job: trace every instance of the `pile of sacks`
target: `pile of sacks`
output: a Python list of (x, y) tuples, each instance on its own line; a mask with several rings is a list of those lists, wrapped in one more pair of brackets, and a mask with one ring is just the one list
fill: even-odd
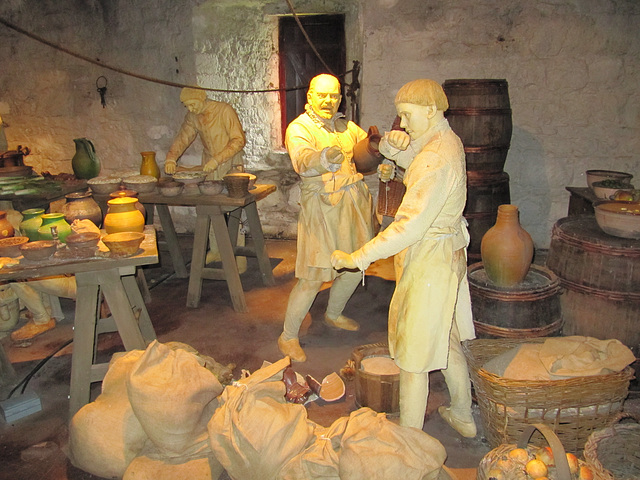
[(305, 406), (286, 402), (283, 372), (291, 363), (287, 357), (225, 387), (206, 365), (206, 360), (189, 347), (174, 347), (154, 341), (145, 351), (137, 350), (114, 356), (102, 384), (102, 392), (95, 401), (86, 405), (73, 417), (70, 427), (69, 458), (78, 468), (102, 477), (130, 480), (159, 480), (181, 478), (193, 480), (217, 480), (225, 469), (230, 477), (245, 480), (283, 479), (287, 480), (348, 478), (352, 480), (400, 478), (404, 480), (438, 478), (446, 456), (443, 446), (435, 439), (418, 429), (401, 427), (387, 420), (385, 415), (364, 407), (336, 421), (328, 429), (308, 420)]

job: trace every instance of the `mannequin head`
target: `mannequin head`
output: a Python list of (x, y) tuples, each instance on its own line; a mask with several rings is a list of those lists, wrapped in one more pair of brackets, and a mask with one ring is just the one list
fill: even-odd
[(397, 113), (401, 120), (400, 126), (409, 134), (412, 139), (418, 138), (438, 122), (444, 117), (444, 112), (448, 107), (448, 101), (442, 88), (436, 81), (425, 79), (419, 79), (405, 84), (398, 92), (395, 98), (395, 104)]
[(331, 75), (325, 74), (321, 74), (311, 79), (307, 95), (307, 102), (318, 116), (324, 119), (331, 119), (337, 112), (342, 98), (340, 92), (340, 84), (337, 78)]
[(188, 111), (196, 114), (201, 113), (204, 108), (205, 101), (207, 97), (206, 92), (203, 90), (186, 87), (181, 90), (180, 99), (183, 104), (184, 104)]

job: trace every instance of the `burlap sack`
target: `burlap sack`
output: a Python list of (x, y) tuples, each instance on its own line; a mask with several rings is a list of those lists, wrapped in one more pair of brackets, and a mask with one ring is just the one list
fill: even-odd
[(141, 451), (148, 437), (133, 412), (126, 391), (126, 377), (144, 352), (139, 349), (125, 353), (114, 355), (102, 384), (102, 392), (95, 401), (84, 406), (75, 414), (70, 423), (68, 453), (70, 460), (76, 467), (98, 476), (106, 478), (122, 477), (128, 465)]
[(287, 403), (284, 398), (285, 388), (282, 378), (282, 372), (291, 362), (286, 358), (280, 361), (256, 371), (253, 375), (239, 381), (236, 385), (228, 386), (220, 397), (220, 406), (211, 419), (208, 426), (211, 447), (217, 458), (232, 478), (247, 480), (266, 480), (278, 478), (278, 472), (289, 460), (313, 443), (315, 424), (308, 419), (305, 407), (297, 404)]
[(207, 422), (217, 406), (216, 398), (224, 389), (214, 375), (200, 364), (195, 355), (183, 349), (174, 350), (154, 340), (148, 347), (129, 375), (127, 383), (128, 396), (135, 414), (150, 439), (166, 457), (191, 455), (208, 448)]

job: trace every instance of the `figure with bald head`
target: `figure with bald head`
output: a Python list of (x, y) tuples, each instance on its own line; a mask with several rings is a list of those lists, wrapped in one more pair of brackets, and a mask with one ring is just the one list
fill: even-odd
[(290, 123), (286, 131), (285, 142), (293, 167), (301, 179), (301, 192), (295, 274), (297, 281), (289, 297), (283, 331), (278, 340), (279, 350), (296, 362), (306, 361), (306, 355), (299, 342), (299, 332), (301, 325), (324, 282), (332, 282), (324, 322), (332, 328), (353, 331), (360, 329), (358, 322), (343, 315), (343, 309), (359, 283), (361, 276), (357, 271), (338, 272), (331, 267), (330, 254), (337, 249), (354, 251), (373, 237), (373, 210), (371, 196), (361, 174), (357, 172), (353, 159), (354, 146), (359, 142), (367, 139), (367, 133), (352, 121), (347, 121), (339, 111), (341, 92), (339, 80), (332, 75), (322, 74), (312, 78), (309, 86), (305, 111)]
[(463, 214), (466, 198), (466, 170), (464, 149), (459, 137), (452, 131), (444, 115), (448, 102), (442, 87), (433, 80), (419, 78), (402, 86), (395, 97), (395, 106), (403, 131), (395, 130), (386, 133), (380, 142), (380, 153), (406, 170), (403, 179), (406, 191), (393, 222), (373, 239), (355, 251), (337, 251), (332, 254), (332, 265), (339, 270), (346, 268), (364, 270), (376, 260), (393, 256), (396, 275), (396, 287), (389, 308), (388, 336), (390, 352), (400, 370), (400, 425), (423, 428), (429, 390), (429, 371), (442, 370), (450, 395), (450, 407), (440, 406), (438, 412), (448, 424), (464, 437), (475, 437), (476, 428), (471, 409), (471, 389), (466, 361), (460, 342), (475, 337), (467, 278), (466, 257), (469, 236)]

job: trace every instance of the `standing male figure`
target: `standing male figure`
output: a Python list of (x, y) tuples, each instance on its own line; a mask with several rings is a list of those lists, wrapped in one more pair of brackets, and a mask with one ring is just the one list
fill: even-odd
[[(167, 154), (164, 166), (165, 173), (171, 175), (175, 173), (178, 159), (198, 136), (203, 144), (202, 163), (203, 171), (208, 173), (207, 179), (220, 180), (234, 167), (243, 167), (242, 151), (246, 141), (242, 126), (236, 113), (232, 106), (227, 103), (209, 100), (204, 90), (186, 87), (181, 90), (180, 99), (188, 111), (182, 125)], [(207, 263), (220, 259), (212, 227), (209, 236), (210, 250), (207, 254)], [(241, 235), (238, 240), (242, 245), (245, 237)], [(246, 258), (242, 257), (244, 266), (241, 270), (246, 269)]]
[(380, 151), (406, 170), (403, 181), (407, 189), (393, 222), (372, 240), (351, 254), (340, 251), (333, 252), (332, 263), (336, 269), (357, 268), (364, 271), (375, 260), (395, 255), (396, 286), (389, 310), (389, 344), (391, 355), (400, 369), (400, 424), (422, 429), (427, 403), (430, 370), (442, 370), (451, 398), (451, 406), (437, 409), (446, 422), (464, 437), (476, 436), (476, 427), (472, 416), (470, 383), (467, 365), (460, 342), (475, 337), (466, 272), (466, 248), (470, 239), (462, 213), (466, 200), (466, 171), (463, 145), (444, 117), (449, 102), (442, 88), (436, 81), (422, 79), (407, 83), (396, 93), (395, 104), (404, 131), (387, 132), (380, 143)]
[(295, 275), (298, 280), (289, 297), (283, 332), (278, 340), (279, 350), (294, 361), (303, 362), (307, 358), (299, 343), (299, 329), (323, 283), (332, 281), (324, 322), (335, 328), (356, 331), (360, 327), (355, 321), (342, 315), (344, 307), (359, 283), (360, 272), (337, 272), (331, 267), (330, 256), (335, 249), (354, 251), (373, 237), (373, 213), (371, 196), (361, 174), (357, 172), (352, 160), (354, 146), (367, 137), (367, 133), (353, 122), (345, 120), (338, 110), (341, 100), (339, 80), (332, 75), (322, 74), (313, 78), (308, 86), (306, 111), (291, 122), (287, 129), (285, 141), (294, 169), (302, 178)]

